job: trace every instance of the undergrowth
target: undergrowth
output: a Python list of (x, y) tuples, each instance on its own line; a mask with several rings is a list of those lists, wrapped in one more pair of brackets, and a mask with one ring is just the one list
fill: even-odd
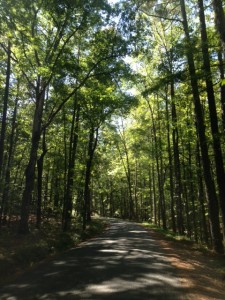
[(44, 221), (40, 231), (36, 229), (32, 223), (31, 225), (31, 229), (28, 235), (23, 236), (16, 234), (16, 224), (15, 224), (9, 228), (1, 228), (0, 235), (0, 270), (4, 270), (4, 272), (0, 272), (0, 284), (10, 279), (11, 279), (11, 274), (15, 274), (32, 266), (55, 254), (74, 247), (82, 241), (100, 234), (103, 232), (106, 225), (106, 221), (102, 219), (93, 219), (88, 225), (85, 231), (82, 230), (82, 224), (75, 222), (70, 232), (62, 232), (60, 224), (52, 220)]
[(198, 242), (200, 243), (198, 243), (184, 235), (181, 235), (177, 233), (175, 233), (171, 230), (167, 229), (163, 229), (163, 228), (151, 223), (143, 222), (142, 225), (143, 225), (147, 228), (152, 229), (157, 232), (161, 234), (163, 234), (164, 237), (170, 240), (171, 240), (182, 243), (184, 245), (189, 245), (193, 248), (203, 252), (205, 251), (209, 251), (210, 249), (206, 246), (208, 245)]

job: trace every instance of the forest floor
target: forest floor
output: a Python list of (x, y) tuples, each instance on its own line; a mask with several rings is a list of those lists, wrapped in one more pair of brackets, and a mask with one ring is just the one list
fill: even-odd
[(182, 286), (186, 288), (188, 292), (188, 299), (193, 300), (225, 300), (225, 255), (219, 255), (205, 249), (202, 249), (198, 246), (190, 241), (178, 240), (168, 238), (162, 233), (160, 233), (152, 229), (149, 229), (151, 235), (156, 239), (171, 262), (177, 269), (179, 278)]
[[(188, 293), (188, 299), (193, 300), (225, 300), (225, 256), (216, 254), (206, 250), (202, 250), (193, 243), (186, 241), (179, 241), (166, 237), (164, 234), (147, 227), (153, 238), (156, 239), (165, 255), (177, 269), (179, 278), (182, 285)], [(25, 237), (18, 236), (15, 232), (15, 228), (6, 229), (2, 228), (0, 232), (0, 269), (5, 271), (0, 273), (0, 287), (6, 283), (19, 275), (29, 268), (35, 266), (40, 262), (47, 259), (56, 253), (66, 250), (82, 240), (96, 235), (102, 232), (106, 226), (106, 222), (98, 221), (95, 220), (84, 235), (78, 234), (72, 236), (60, 233), (55, 226), (55, 230), (50, 229), (46, 224), (43, 231), (39, 231), (35, 230), (29, 235)]]
[(0, 229), (0, 270), (5, 272), (0, 272), (0, 287), (7, 283), (12, 281), (23, 272), (35, 266), (39, 263), (51, 258), (53, 256), (69, 249), (79, 244), (79, 243), (102, 233), (107, 225), (106, 219), (93, 219), (90, 225), (89, 224), (84, 232), (82, 229), (82, 224), (77, 221), (70, 232), (62, 232), (61, 227), (61, 223), (51, 219), (45, 220), (42, 225), (41, 230), (37, 230), (35, 227), (35, 220), (30, 222), (30, 233), (26, 235), (17, 234), (18, 224), (18, 220), (16, 219), (10, 222), (10, 226), (2, 226)]

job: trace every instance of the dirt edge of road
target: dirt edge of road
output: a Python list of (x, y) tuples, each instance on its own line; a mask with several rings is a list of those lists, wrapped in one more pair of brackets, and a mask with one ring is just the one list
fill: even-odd
[[(146, 228), (152, 236), (158, 243), (160, 247), (173, 266), (176, 267), (180, 282), (187, 292), (188, 296), (187, 300), (225, 300), (225, 256), (215, 254), (208, 252), (202, 252), (191, 244), (179, 241), (171, 240), (164, 235), (152, 229)], [(22, 273), (28, 269), (17, 266), (15, 271), (11, 265), (5, 264), (4, 273), (0, 278), (0, 286), (5, 284), (10, 281), (10, 282)], [(40, 263), (44, 263), (47, 260), (53, 259), (54, 255), (50, 255), (43, 260), (35, 263), (31, 268), (36, 268)], [(11, 246), (16, 247), (18, 244), (13, 241)], [(104, 231), (109, 230), (109, 223), (104, 229)], [(6, 246), (5, 252), (10, 252)], [(10, 277), (7, 273), (6, 267), (10, 273)], [(1, 250), (1, 244), (0, 249)], [(0, 252), (1, 257), (1, 251)]]
[(166, 239), (164, 235), (151, 229), (147, 229), (150, 233), (157, 241), (172, 265), (176, 267), (181, 284), (187, 291), (187, 300), (225, 300), (225, 256), (214, 254), (209, 252), (205, 253), (196, 248), (188, 243)]

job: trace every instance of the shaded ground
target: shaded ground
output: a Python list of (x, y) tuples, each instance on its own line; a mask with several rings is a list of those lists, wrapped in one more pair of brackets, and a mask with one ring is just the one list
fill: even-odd
[(157, 240), (165, 254), (169, 259), (173, 266), (177, 267), (178, 276), (183, 287), (187, 288), (187, 299), (194, 300), (225, 300), (225, 256), (215, 254), (208, 252), (203, 252), (195, 248), (195, 246), (187, 243), (176, 241), (167, 240), (163, 235), (152, 230), (149, 231), (152, 237)]
[(27, 235), (21, 235), (17, 233), (19, 224), (17, 219), (15, 218), (9, 223), (0, 228), (0, 286), (6, 284), (9, 280), (11, 281), (26, 270), (38, 264), (42, 261), (50, 258), (55, 255), (63, 252), (76, 246), (82, 241), (102, 233), (107, 225), (107, 220), (100, 218), (94, 218), (91, 223), (87, 226), (85, 231), (83, 232), (82, 223), (74, 220), (71, 232), (62, 232), (61, 227), (61, 222), (55, 218), (49, 219), (44, 219), (42, 223), (41, 230), (36, 230), (36, 221), (35, 216), (31, 216), (30, 223), (30, 233)]
[[(29, 272), (21, 276), (21, 270), (24, 265), (19, 263), (16, 269), (20, 275), (15, 276), (15, 268), (11, 268), (8, 262), (4, 265), (4, 259), (1, 261), (1, 255), (7, 256), (7, 251), (12, 252), (19, 244), (23, 248), (23, 240), (11, 239), (0, 236), (0, 287), (4, 285), (4, 290), (0, 288), (0, 300), (39, 299), (107, 299), (150, 299), (160, 299), (216, 300), (225, 300), (225, 257), (206, 252), (202, 252), (189, 243), (168, 240), (164, 235), (148, 229), (142, 228), (134, 224), (114, 221), (110, 230), (107, 230), (104, 236), (84, 242), (77, 248), (67, 252), (39, 265), (34, 265)], [(38, 252), (37, 260), (41, 260), (47, 254), (42, 252), (46, 247), (42, 245)], [(11, 276), (14, 275), (13, 284), (3, 283), (7, 274)], [(63, 244), (65, 244), (65, 236), (63, 236)], [(41, 238), (36, 236), (37, 242)], [(25, 243), (32, 244), (32, 240)]]
[(42, 264), (21, 276), (11, 284), (6, 285), (0, 292), (0, 300), (39, 299), (82, 299), (101, 300), (105, 299), (150, 300), (148, 299), (167, 300), (185, 299), (186, 287), (181, 285), (178, 279), (176, 268), (172, 266), (170, 262), (163, 252), (159, 244), (147, 230), (139, 225), (127, 222), (113, 220), (110, 227), (101, 237), (95, 238), (81, 244), (77, 247), (61, 255), (49, 262)]

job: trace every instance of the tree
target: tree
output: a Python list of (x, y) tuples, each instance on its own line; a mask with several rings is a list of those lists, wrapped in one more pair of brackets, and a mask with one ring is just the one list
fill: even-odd
[[(0, 178), (2, 182), (4, 182), (3, 178), (4, 174), (3, 169), (3, 159), (5, 147), (6, 126), (7, 116), (8, 107), (9, 95), (10, 84), (11, 66), (11, 45), (10, 41), (8, 41), (8, 45), (6, 50), (7, 52), (7, 61), (6, 72), (5, 85), (5, 89), (3, 99), (3, 107), (1, 123), (0, 142)], [(2, 215), (4, 210), (5, 202), (6, 202), (3, 196), (1, 203), (0, 216), (0, 224), (2, 220)], [(3, 186), (3, 189), (1, 184), (0, 187), (0, 194), (4, 188)]]
[(2, 176), (3, 168), (3, 158), (5, 141), (6, 129), (6, 124), (7, 112), (8, 106), (9, 92), (10, 86), (9, 88), (10, 83), (11, 67), (11, 43), (9, 39), (7, 49), (6, 48), (7, 55), (7, 62), (6, 73), (5, 86), (5, 90), (3, 100), (3, 108), (1, 124), (0, 146), (0, 176)]
[(213, 0), (212, 3), (213, 3), (213, 7), (215, 15), (215, 22), (216, 28), (219, 34), (223, 50), (225, 56), (225, 16), (223, 8), (223, 4), (221, 0)]
[(184, 0), (180, 0), (181, 11), (183, 20), (183, 27), (187, 43), (187, 48), (186, 52), (189, 70), (195, 109), (196, 122), (198, 135), (201, 149), (204, 174), (205, 181), (208, 195), (209, 206), (210, 218), (210, 223), (212, 232), (213, 246), (216, 252), (223, 252), (223, 247), (220, 230), (219, 219), (219, 210), (215, 187), (211, 171), (206, 139), (204, 119), (203, 117), (201, 104), (198, 89), (198, 85), (195, 67), (194, 60), (191, 47), (191, 41), (189, 33), (186, 11), (185, 4)]
[(203, 0), (198, 0), (199, 10), (199, 15), (201, 27), (202, 52), (203, 58), (203, 65), (205, 72), (205, 77), (209, 108), (210, 120), (213, 142), (213, 146), (215, 158), (217, 181), (219, 192), (219, 198), (223, 221), (223, 226), (224, 236), (225, 238), (225, 184), (224, 186), (225, 178), (225, 174), (224, 170), (223, 157), (221, 147), (217, 113), (215, 95), (214, 97), (214, 92), (212, 76), (211, 72), (209, 51), (208, 46), (208, 40), (205, 20)]
[[(28, 225), (29, 211), (29, 205), (34, 187), (35, 173), (35, 167), (37, 159), (37, 152), (39, 147), (39, 143), (43, 128), (45, 128), (50, 125), (55, 116), (65, 104), (87, 80), (91, 75), (94, 69), (97, 69), (102, 62), (106, 61), (114, 55), (114, 53), (104, 53), (93, 62), (90, 63), (90, 67), (80, 80), (78, 85), (69, 92), (64, 98), (55, 111), (50, 114), (46, 125), (42, 125), (43, 113), (46, 97), (46, 90), (59, 72), (59, 64), (66, 52), (67, 47), (74, 41), (77, 32), (82, 31), (89, 26), (87, 19), (89, 13), (82, 6), (72, 7), (66, 3), (60, 7), (56, 6), (56, 10), (52, 13), (52, 9), (49, 11), (52, 17), (52, 24), (51, 22), (48, 34), (54, 29), (56, 33), (54, 39), (51, 35), (50, 45), (46, 43), (44, 55), (40, 55), (41, 49), (38, 51), (36, 47), (43, 47), (38, 43), (40, 40), (40, 31), (42, 27), (42, 35), (44, 35), (44, 26), (47, 21), (46, 14), (49, 10), (49, 6), (44, 7), (47, 11), (43, 10), (42, 6), (35, 9), (31, 8), (31, 12), (34, 18), (30, 28), (28, 28), (31, 40), (34, 40), (36, 44), (30, 46), (34, 48), (30, 55), (25, 43), (21, 50), (21, 56), (17, 59), (24, 59), (30, 56), (30, 66), (34, 65), (37, 69), (37, 76), (34, 84), (31, 82), (28, 74), (24, 70), (24, 75), (27, 79), (29, 84), (35, 92), (35, 108), (34, 113), (31, 146), (29, 158), (29, 161), (26, 168), (26, 179), (22, 202), (21, 215), (21, 219), (19, 231), (24, 234), (29, 231)], [(71, 23), (70, 18), (77, 11), (82, 14), (79, 19)], [(40, 18), (38, 13), (40, 13), (45, 11), (44, 18)], [(58, 23), (57, 19), (58, 17), (60, 21)], [(46, 61), (48, 64), (46, 67)]]

